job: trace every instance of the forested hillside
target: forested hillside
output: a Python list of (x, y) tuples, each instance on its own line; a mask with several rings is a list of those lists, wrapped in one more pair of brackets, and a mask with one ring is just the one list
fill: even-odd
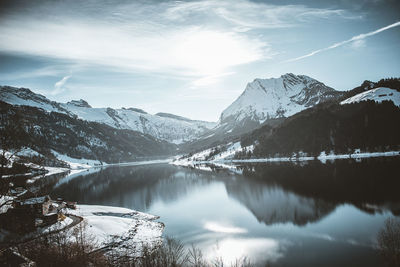
[(2, 140), (1, 148), (13, 149), (23, 147), (29, 147), (44, 155), (48, 155), (53, 150), (71, 157), (78, 158), (94, 159), (109, 163), (116, 162), (131, 161), (141, 157), (169, 155), (176, 150), (176, 146), (166, 142), (157, 140), (151, 136), (130, 130), (113, 128), (107, 125), (94, 122), (90, 122), (71, 117), (65, 114), (54, 112), (47, 112), (42, 109), (28, 106), (14, 106), (0, 101), (1, 130)]
[(246, 146), (255, 142), (257, 143), (252, 154), (247, 154), (247, 156), (258, 157), (270, 157), (278, 155), (290, 155), (295, 152), (303, 151), (311, 155), (317, 155), (322, 151), (329, 151), (333, 150), (336, 153), (347, 153), (357, 148), (367, 151), (379, 151), (399, 149), (400, 123), (400, 109), (391, 102), (384, 102), (380, 104), (370, 101), (365, 102), (343, 105), (335, 103), (317, 105), (316, 107), (303, 111), (289, 118), (282, 124), (275, 128), (267, 126), (261, 128), (249, 135), (242, 137), (242, 146)]

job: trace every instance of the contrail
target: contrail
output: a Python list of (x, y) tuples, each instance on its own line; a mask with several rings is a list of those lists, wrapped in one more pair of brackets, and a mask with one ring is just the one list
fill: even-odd
[(389, 25), (371, 32), (358, 35), (344, 41), (336, 43), (328, 47), (313, 51), (311, 53), (295, 58), (284, 61), (285, 62), (291, 62), (300, 60), (328, 50), (333, 49), (337, 47), (339, 47), (351, 42), (364, 39), (367, 37), (372, 36), (379, 33), (384, 31), (395, 27), (400, 26), (400, 21), (397, 22)]

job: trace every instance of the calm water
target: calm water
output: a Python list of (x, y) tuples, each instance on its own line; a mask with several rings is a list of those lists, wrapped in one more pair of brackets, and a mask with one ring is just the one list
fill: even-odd
[(395, 215), (400, 215), (400, 158), (386, 158), (384, 159), (369, 159), (359, 162), (343, 160), (330, 163), (311, 162), (301, 165), (289, 163), (279, 164), (259, 164), (234, 166), (229, 170), (219, 168), (203, 166), (199, 169), (191, 169), (163, 164), (140, 166), (111, 167), (61, 179), (51, 188), (53, 197), (62, 197), (69, 200), (75, 200), (82, 204), (95, 204), (119, 206), (159, 215), (166, 226), (165, 235), (176, 238), (189, 245), (193, 243), (202, 250), (206, 257), (213, 259), (220, 257), (227, 261), (247, 255), (253, 262), (262, 265), (269, 263), (273, 266), (338, 266), (375, 266), (382, 265), (380, 257), (373, 248), (376, 235), (386, 218)]

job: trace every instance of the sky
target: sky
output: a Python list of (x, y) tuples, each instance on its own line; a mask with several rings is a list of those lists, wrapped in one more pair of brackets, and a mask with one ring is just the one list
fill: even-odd
[(167, 112), (195, 119), (217, 121), (221, 112), (241, 94), (248, 83), (257, 78), (278, 77), (286, 73), (304, 74), (314, 78), (338, 90), (348, 90), (360, 85), (365, 79), (374, 81), (387, 77), (400, 77), (400, 1), (396, 0), (279, 0), (261, 1), (239, 0), (174, 1), (80, 0), (24, 0), (1, 0), (0, 5), (0, 84), (29, 88), (55, 101), (65, 102), (75, 99), (84, 99), (94, 107), (131, 107), (140, 108), (150, 113)]

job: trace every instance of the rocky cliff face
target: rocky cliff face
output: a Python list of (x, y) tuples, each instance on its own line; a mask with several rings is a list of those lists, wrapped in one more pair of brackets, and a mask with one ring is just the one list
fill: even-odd
[(287, 117), (307, 108), (328, 100), (341, 96), (343, 93), (337, 91), (314, 79), (304, 75), (296, 75), (289, 73), (278, 78), (262, 79), (256, 79), (247, 85), (243, 93), (227, 108), (223, 111), (220, 117), (220, 125), (227, 124), (237, 124), (245, 120), (250, 120), (262, 123), (268, 119), (283, 117)]

